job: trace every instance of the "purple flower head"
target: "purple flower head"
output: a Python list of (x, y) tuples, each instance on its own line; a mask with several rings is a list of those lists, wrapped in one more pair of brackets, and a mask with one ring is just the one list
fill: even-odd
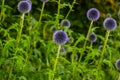
[(61, 22), (61, 26), (64, 26), (70, 28), (70, 24), (71, 25), (69, 20), (65, 19), (64, 18)]
[(106, 18), (103, 23), (104, 28), (107, 30), (108, 30), (112, 31), (116, 29), (117, 25), (117, 23), (115, 19), (111, 18)]
[(94, 42), (96, 42), (97, 38), (96, 34), (94, 33), (90, 33), (88, 37), (88, 40), (93, 43)]
[(31, 1), (27, 0), (23, 0), (19, 2), (18, 5), (18, 11), (22, 13), (27, 13), (31, 10), (32, 6), (32, 5)]
[(57, 30), (59, 31), (55, 31), (53, 35), (53, 41), (57, 43), (58, 44), (64, 44), (68, 41), (68, 37), (67, 33), (61, 30)]
[(115, 66), (119, 71), (120, 69), (120, 59), (118, 59), (115, 64)]
[(100, 14), (99, 10), (95, 8), (92, 8), (88, 10), (87, 13), (87, 18), (92, 21), (97, 21), (99, 19), (100, 15)]

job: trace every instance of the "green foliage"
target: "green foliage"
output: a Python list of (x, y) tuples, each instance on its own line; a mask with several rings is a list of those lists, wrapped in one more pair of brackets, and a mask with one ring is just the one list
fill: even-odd
[[(0, 0), (0, 80), (120, 80), (120, 75), (119, 70), (116, 69), (115, 64), (116, 60), (120, 58), (120, 19), (116, 16), (120, 10), (118, 6), (118, 0), (91, 0), (93, 1), (85, 0), (50, 0), (44, 4), (39, 0), (31, 0), (32, 4), (32, 10), (27, 14), (23, 14), (19, 13), (17, 9), (17, 5), (19, 0), (14, 1)], [(97, 36), (97, 42), (91, 43), (87, 40), (86, 35), (90, 25), (90, 21), (87, 19), (86, 14), (87, 10), (93, 7), (98, 8), (101, 14), (100, 19), (92, 24), (91, 27), (90, 32), (95, 32)], [(105, 31), (103, 27), (103, 21), (107, 16), (109, 12), (113, 18), (117, 21), (118, 25), (116, 31), (110, 32), (108, 40), (106, 42), (106, 46), (103, 48), (105, 40), (106, 40), (105, 35)], [(53, 39), (53, 26), (58, 30), (62, 30), (67, 33), (69, 37), (69, 41), (64, 45), (58, 45), (54, 43)], [(64, 19), (68, 19), (71, 23), (71, 27), (69, 28), (60, 26), (60, 22)], [(62, 54), (61, 48), (65, 48), (65, 52), (63, 56)], [(85, 41), (86, 39), (86, 45), (83, 47)]]

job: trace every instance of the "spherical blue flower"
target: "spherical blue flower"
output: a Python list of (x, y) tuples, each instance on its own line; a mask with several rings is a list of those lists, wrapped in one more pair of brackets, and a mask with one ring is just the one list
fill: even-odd
[(96, 42), (97, 38), (96, 34), (94, 33), (90, 33), (88, 36), (88, 40), (93, 43), (94, 42)]
[(45, 3), (49, 1), (50, 0), (41, 0), (42, 2), (46, 2)]
[(28, 0), (23, 0), (19, 2), (18, 5), (18, 11), (22, 13), (27, 13), (31, 10), (32, 6), (32, 3)]
[(115, 19), (111, 18), (106, 18), (103, 23), (104, 28), (107, 30), (108, 30), (112, 31), (116, 29), (117, 25), (117, 23)]
[(64, 44), (68, 41), (68, 37), (67, 33), (61, 30), (57, 30), (59, 31), (55, 31), (53, 35), (53, 39), (55, 43), (56, 42), (58, 44)]
[(100, 15), (100, 14), (99, 10), (95, 8), (92, 8), (88, 10), (87, 13), (87, 18), (92, 21), (97, 21), (99, 19)]
[(120, 59), (118, 59), (115, 64), (115, 67), (120, 70)]
[(70, 28), (70, 24), (71, 25), (69, 20), (65, 19), (64, 18), (61, 22), (61, 26), (64, 26)]

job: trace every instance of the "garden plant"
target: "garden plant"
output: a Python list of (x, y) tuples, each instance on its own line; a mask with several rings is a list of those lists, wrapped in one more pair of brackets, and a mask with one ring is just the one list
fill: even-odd
[(0, 0), (0, 80), (120, 80), (120, 4), (119, 0)]

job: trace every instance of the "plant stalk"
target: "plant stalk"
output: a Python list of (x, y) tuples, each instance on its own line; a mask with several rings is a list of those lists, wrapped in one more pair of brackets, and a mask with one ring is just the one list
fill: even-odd
[(57, 56), (55, 61), (53, 71), (53, 75), (52, 80), (54, 80), (54, 77), (57, 65), (60, 53), (61, 45), (59, 45), (58, 48)]
[(83, 55), (86, 48), (86, 44), (88, 39), (89, 34), (90, 34), (93, 23), (93, 21), (91, 21), (87, 35), (83, 46), (83, 52), (82, 52), (78, 61), (78, 64), (80, 62)]

